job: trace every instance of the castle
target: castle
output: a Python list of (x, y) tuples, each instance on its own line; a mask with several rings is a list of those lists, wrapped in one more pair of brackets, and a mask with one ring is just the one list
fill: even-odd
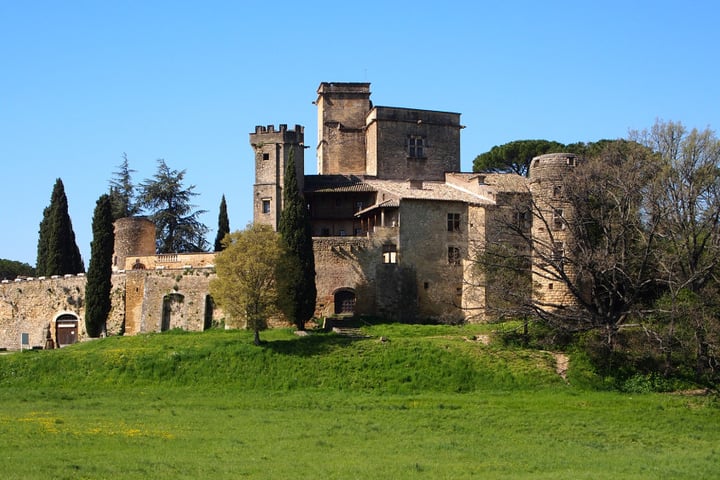
[[(427, 319), (446, 322), (485, 322), (488, 303), (482, 276), (472, 260), (485, 245), (511, 241), (504, 228), (510, 221), (530, 235), (542, 235), (545, 228), (555, 229), (549, 249), (563, 249), (562, 212), (552, 200), (564, 171), (575, 166), (575, 156), (566, 154), (543, 155), (532, 160), (529, 179), (515, 174), (460, 173), (460, 113), (372, 105), (369, 83), (321, 83), (317, 90), (318, 128), (317, 175), (304, 175), (304, 127), (258, 126), (250, 135), (255, 167), (253, 198), (253, 221), (277, 227), (281, 211), (285, 168), (293, 154), (299, 186), (304, 193), (310, 213), (315, 255), (318, 316), (373, 315), (400, 321)], [(155, 255), (155, 227), (143, 218), (117, 220), (113, 271), (112, 310), (107, 326), (108, 334), (133, 334), (179, 328), (201, 331), (222, 319), (207, 291), (214, 274), (212, 253)], [(84, 331), (84, 277), (68, 276), (60, 278), (23, 279), (0, 284), (0, 347), (17, 348), (21, 333), (28, 333), (30, 346), (42, 346), (49, 338), (59, 347), (81, 339)], [(558, 304), (569, 301), (565, 290), (538, 276), (534, 281), (534, 295), (546, 295)], [(531, 201), (549, 210), (558, 220), (555, 225), (535, 225), (527, 212)]]

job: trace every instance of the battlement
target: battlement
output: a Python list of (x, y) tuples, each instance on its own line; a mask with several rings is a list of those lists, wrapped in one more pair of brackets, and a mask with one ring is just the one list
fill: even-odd
[(288, 130), (287, 124), (278, 124), (278, 130), (275, 129), (275, 125), (262, 126), (260, 125), (255, 126), (255, 130), (254, 134), (291, 133), (295, 133), (304, 134), (304, 127), (300, 125), (296, 124), (294, 129)]

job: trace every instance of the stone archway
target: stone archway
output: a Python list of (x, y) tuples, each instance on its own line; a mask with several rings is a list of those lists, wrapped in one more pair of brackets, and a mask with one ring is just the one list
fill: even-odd
[(58, 348), (73, 344), (78, 341), (79, 333), (79, 320), (78, 316), (72, 313), (64, 313), (57, 316), (55, 320), (55, 332), (56, 344)]
[(160, 331), (162, 332), (172, 329), (170, 328), (182, 327), (181, 321), (184, 296), (178, 293), (171, 293), (166, 295), (163, 299), (162, 319), (161, 320)]
[(338, 289), (334, 294), (334, 313), (337, 315), (353, 315), (355, 311), (356, 299), (356, 295), (354, 290), (349, 288)]

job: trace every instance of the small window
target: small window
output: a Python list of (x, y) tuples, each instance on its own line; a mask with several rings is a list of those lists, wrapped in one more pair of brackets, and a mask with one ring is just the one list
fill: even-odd
[(553, 212), (553, 226), (555, 230), (562, 230), (564, 227), (564, 223), (563, 210), (561, 209), (555, 209)]
[(262, 155), (262, 159), (265, 160), (269, 160), (270, 158), (270, 154), (268, 153), (263, 153)]
[(363, 209), (363, 202), (361, 201), (357, 201), (359, 202), (355, 202), (355, 214)]
[(423, 286), (425, 290), (428, 290), (429, 288), (429, 282), (425, 281)]
[(270, 212), (270, 199), (263, 199), (262, 202), (262, 213), (265, 214), (269, 214)]
[(528, 210), (520, 210), (514, 212), (514, 219), (516, 226), (520, 228), (524, 228), (528, 223), (530, 214)]
[(568, 157), (567, 160), (567, 165), (571, 166), (575, 166), (576, 164), (576, 157)]
[(340, 229), (339, 231), (339, 235), (342, 236), (346, 236), (346, 231), (344, 229)]
[(420, 136), (409, 136), (407, 141), (408, 149), (408, 156), (411, 158), (425, 158), (424, 150), (425, 146), (425, 141), (424, 137)]
[(553, 187), (553, 197), (556, 198), (560, 198), (562, 195), (562, 186), (558, 185), (557, 185)]
[(383, 246), (383, 264), (397, 264), (397, 248), (395, 244), (387, 244)]
[(460, 213), (447, 213), (447, 228), (449, 232), (460, 232)]
[(460, 248), (455, 246), (451, 246), (449, 247), (448, 248), (448, 264), (453, 265), (460, 265), (461, 259), (460, 252)]

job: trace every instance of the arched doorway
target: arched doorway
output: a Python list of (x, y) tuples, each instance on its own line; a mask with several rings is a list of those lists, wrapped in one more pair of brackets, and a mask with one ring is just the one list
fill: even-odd
[(354, 290), (350, 289), (340, 289), (334, 293), (334, 313), (337, 315), (353, 315), (355, 311), (356, 297)]
[(163, 332), (176, 327), (182, 327), (180, 322), (181, 318), (181, 311), (183, 306), (184, 296), (178, 293), (172, 293), (165, 295), (163, 301), (162, 317), (160, 329)]
[(55, 321), (55, 328), (56, 326), (55, 336), (58, 349), (59, 348), (78, 342), (78, 329), (79, 325), (78, 318), (75, 314), (66, 313), (58, 316)]

